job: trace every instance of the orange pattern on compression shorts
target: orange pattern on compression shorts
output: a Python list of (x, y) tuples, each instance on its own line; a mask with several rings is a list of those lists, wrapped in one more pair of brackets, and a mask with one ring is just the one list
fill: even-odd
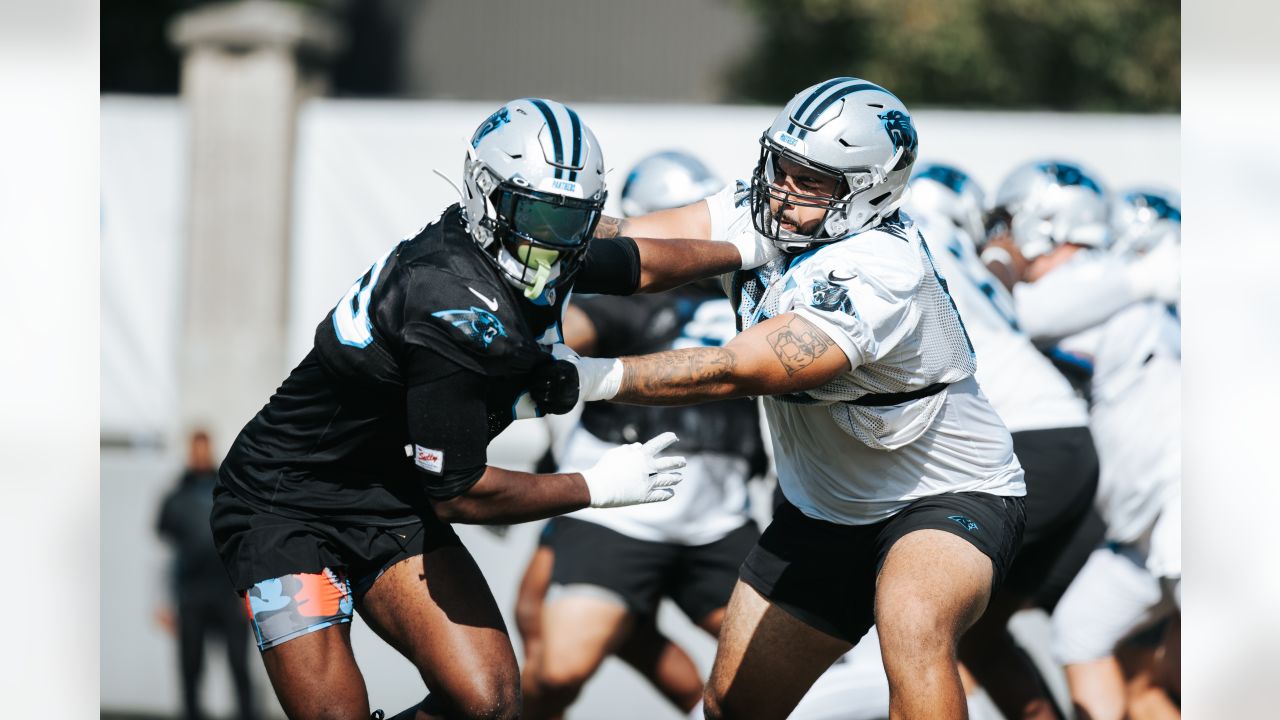
[(299, 615), (307, 617), (324, 617), (340, 614), (340, 602), (348, 594), (343, 584), (330, 577), (329, 570), (321, 573), (300, 573), (292, 576), (302, 583), (302, 588), (294, 594), (295, 606)]

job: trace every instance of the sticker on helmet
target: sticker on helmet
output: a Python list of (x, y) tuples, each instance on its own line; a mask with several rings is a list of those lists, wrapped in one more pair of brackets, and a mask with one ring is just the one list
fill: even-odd
[(779, 144), (794, 150), (803, 156), (807, 151), (806, 143), (803, 141), (783, 131), (777, 131), (772, 138)]
[(585, 199), (583, 188), (579, 183), (572, 181), (554, 178), (543, 178), (536, 188), (539, 190), (581, 199)]

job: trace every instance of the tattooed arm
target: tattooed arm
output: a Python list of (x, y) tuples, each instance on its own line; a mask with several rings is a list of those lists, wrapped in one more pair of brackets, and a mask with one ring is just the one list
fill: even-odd
[(798, 315), (787, 313), (764, 322), (739, 335), (724, 347), (691, 348), (623, 358), (621, 384), (612, 399), (616, 402), (650, 405), (684, 405), (734, 397), (791, 393), (818, 387), (850, 368), (850, 362), (841, 349), (820, 329)]

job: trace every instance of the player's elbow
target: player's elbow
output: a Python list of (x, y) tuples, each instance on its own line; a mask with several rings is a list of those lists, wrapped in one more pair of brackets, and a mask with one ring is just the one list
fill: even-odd
[(444, 522), (449, 523), (474, 524), (483, 520), (479, 512), (479, 505), (465, 493), (454, 497), (442, 500), (435, 500), (432, 504), (437, 518)]

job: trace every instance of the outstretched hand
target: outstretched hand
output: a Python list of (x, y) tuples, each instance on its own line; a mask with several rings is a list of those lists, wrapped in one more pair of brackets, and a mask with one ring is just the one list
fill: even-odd
[(674, 486), (682, 480), (681, 469), (687, 464), (684, 456), (660, 456), (663, 451), (679, 439), (673, 432), (666, 432), (643, 444), (635, 443), (614, 448), (604, 454), (596, 465), (582, 474), (587, 483), (591, 498), (590, 507), (615, 507), (664, 501), (674, 496)]

